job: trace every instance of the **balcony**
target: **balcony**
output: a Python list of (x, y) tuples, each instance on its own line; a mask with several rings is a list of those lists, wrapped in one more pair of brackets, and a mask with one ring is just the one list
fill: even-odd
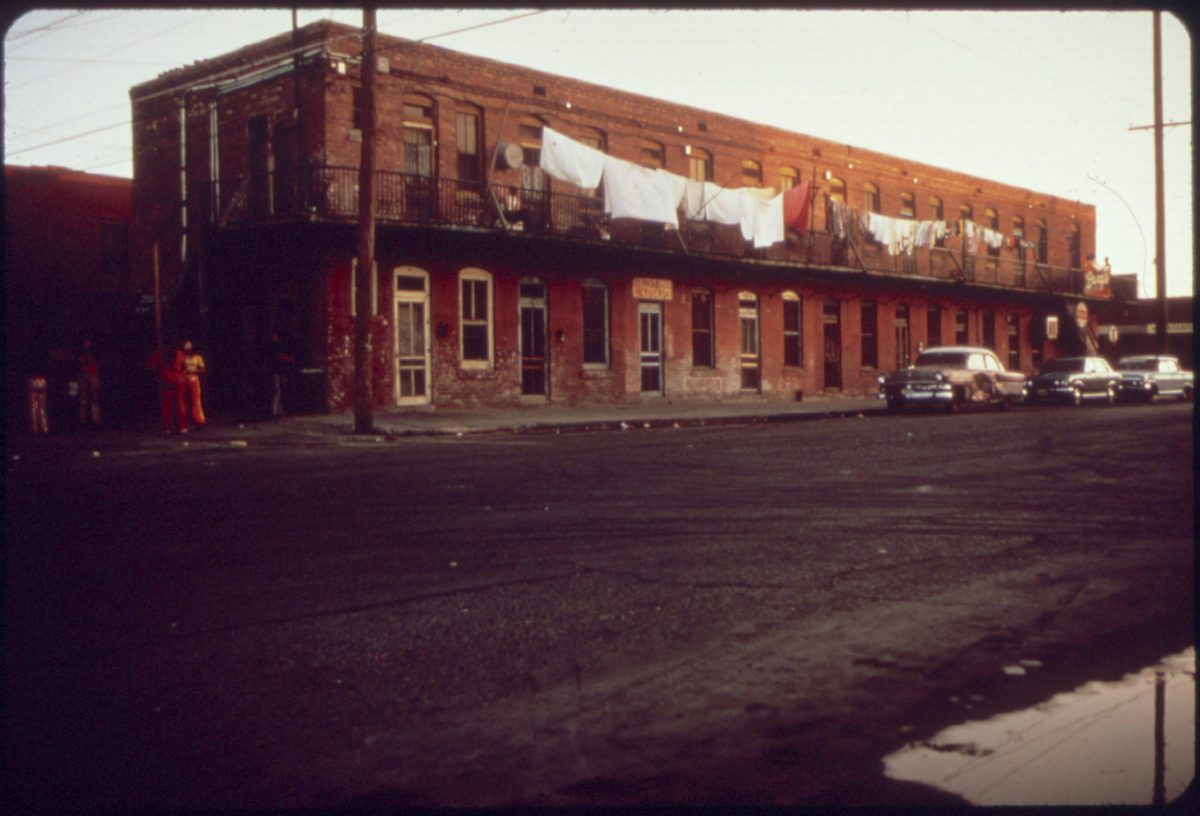
[[(917, 249), (910, 254), (893, 255), (853, 227), (845, 240), (819, 229), (800, 234), (789, 230), (785, 242), (765, 249), (754, 249), (735, 226), (683, 220), (678, 231), (656, 224), (628, 220), (612, 221), (604, 212), (602, 197), (383, 171), (376, 172), (376, 214), (378, 223), (505, 231), (571, 240), (676, 251), (708, 256), (750, 259), (808, 266), (814, 265), (918, 279), (947, 280), (1041, 292), (1081, 294), (1083, 282), (1080, 270), (1022, 260), (1007, 253), (972, 255), (965, 253), (958, 238), (946, 239), (950, 246)], [(209, 185), (208, 221), (224, 227), (307, 221), (353, 222), (357, 218), (359, 194), (357, 167), (318, 166), (292, 171), (222, 179)]]

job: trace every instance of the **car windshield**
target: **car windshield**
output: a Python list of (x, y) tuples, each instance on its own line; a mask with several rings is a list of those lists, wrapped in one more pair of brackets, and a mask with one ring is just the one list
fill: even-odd
[(919, 367), (945, 367), (958, 368), (965, 367), (967, 354), (959, 352), (924, 352), (917, 357), (915, 365)]
[(1046, 362), (1042, 368), (1042, 372), (1070, 372), (1083, 371), (1085, 366), (1085, 362), (1083, 358), (1060, 358)]
[(1133, 371), (1158, 371), (1158, 362), (1154, 359), (1129, 359), (1127, 360), (1122, 360), (1118, 362), (1118, 368)]

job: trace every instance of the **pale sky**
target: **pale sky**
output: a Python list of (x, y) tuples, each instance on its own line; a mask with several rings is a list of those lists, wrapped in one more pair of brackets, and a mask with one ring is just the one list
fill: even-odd
[[(1140, 296), (1154, 296), (1155, 211), (1153, 131), (1129, 129), (1153, 124), (1152, 14), (1148, 11), (1062, 12), (647, 10), (556, 9), (448, 36), (434, 36), (519, 15), (521, 10), (378, 9), (380, 31), (461, 51), (743, 118), (1096, 206), (1098, 256), (1110, 258), (1114, 272), (1138, 274)], [(291, 11), (280, 10), (53, 10), (28, 12), (13, 23), (4, 39), (5, 162), (18, 165), (54, 165), (129, 178), (131, 169), (129, 88), (162, 73), (291, 30)], [(1192, 126), (1164, 128), (1168, 295), (1193, 293)], [(1191, 122), (1191, 44), (1189, 32), (1177, 17), (1163, 13), (1164, 122)], [(300, 10), (300, 25), (324, 18), (361, 26), (361, 10)]]

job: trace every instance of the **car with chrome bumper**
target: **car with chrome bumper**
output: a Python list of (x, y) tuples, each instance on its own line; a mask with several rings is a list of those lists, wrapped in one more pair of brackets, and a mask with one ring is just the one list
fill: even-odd
[(1186, 400), (1192, 399), (1194, 391), (1194, 374), (1181, 367), (1177, 357), (1168, 355), (1134, 355), (1120, 358), (1115, 366), (1120, 376), (1118, 395), (1121, 400), (1149, 402), (1158, 397), (1175, 397)]
[(1026, 385), (1026, 401), (1031, 404), (1042, 403), (1063, 403), (1080, 405), (1089, 400), (1102, 400), (1110, 404), (1116, 401), (1121, 377), (1110, 365), (1105, 358), (1097, 356), (1081, 356), (1055, 358), (1045, 363), (1037, 375), (1029, 379)]
[(911, 366), (894, 372), (878, 375), (879, 399), (885, 400), (890, 412), (912, 407), (941, 407), (952, 411), (967, 406), (985, 406), (1002, 408), (1023, 401), (1025, 377), (1021, 372), (1008, 372), (991, 349), (968, 346), (937, 346), (922, 351)]

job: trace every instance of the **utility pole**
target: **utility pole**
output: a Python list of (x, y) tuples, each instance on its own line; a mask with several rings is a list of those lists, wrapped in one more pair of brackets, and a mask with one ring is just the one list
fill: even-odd
[(1169, 352), (1167, 327), (1168, 315), (1165, 264), (1165, 204), (1164, 181), (1163, 140), (1161, 27), (1161, 13), (1156, 8), (1153, 12), (1154, 106), (1154, 133), (1156, 193), (1155, 197), (1156, 219), (1155, 237), (1156, 241), (1156, 281), (1158, 305), (1157, 335), (1159, 351), (1164, 354)]
[(376, 110), (375, 97), (376, 73), (376, 15), (374, 7), (365, 7), (363, 13), (364, 36), (360, 71), (363, 91), (363, 124), (359, 181), (359, 207), (357, 267), (354, 271), (356, 312), (354, 358), (354, 400), (355, 432), (363, 434), (373, 432), (373, 403), (371, 372), (373, 359), (371, 339), (372, 292), (371, 277), (374, 271), (375, 217), (375, 199), (374, 190)]

